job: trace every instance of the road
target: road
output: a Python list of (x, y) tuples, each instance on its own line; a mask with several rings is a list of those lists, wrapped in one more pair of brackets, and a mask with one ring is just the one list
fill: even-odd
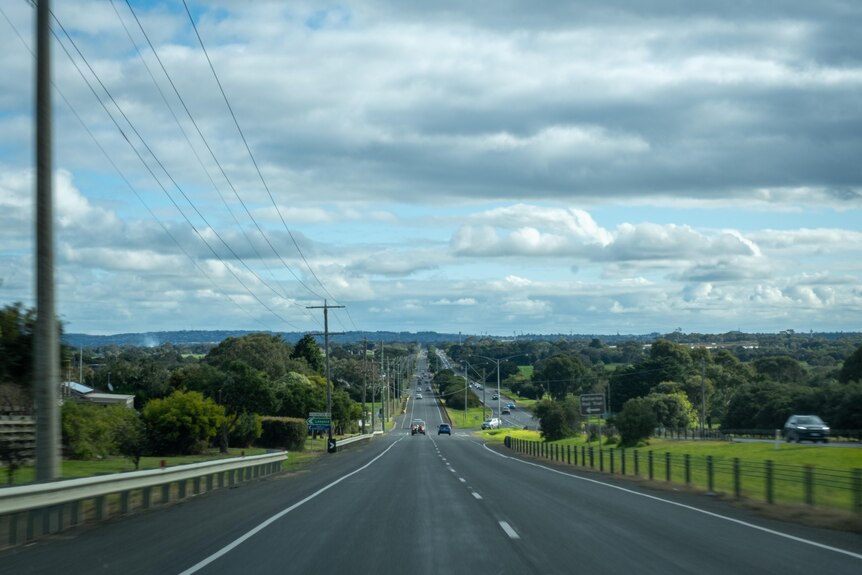
[[(477, 389), (474, 384), (479, 383), (484, 385), (484, 383), (474, 378), (476, 374), (468, 373), (457, 366), (453, 365), (451, 361), (441, 350), (437, 350), (438, 356), (447, 368), (452, 370), (457, 374), (468, 379), (470, 389), (479, 399), (480, 403), (484, 403), (488, 408), (487, 417), (497, 417), (501, 419), (503, 427), (511, 427), (534, 430), (538, 428), (538, 421), (528, 411), (517, 408), (517, 398), (507, 396), (504, 392), (500, 392), (500, 401), (492, 399), (497, 390), (495, 386), (485, 385), (483, 390)], [(502, 410), (510, 401), (516, 404), (515, 409), (511, 409), (509, 414), (501, 414)]]
[[(175, 574), (298, 573), (415, 574), (462, 573), (534, 574), (606, 573), (717, 574), (732, 573), (810, 573), (856, 574), (862, 572), (862, 537), (762, 519), (706, 496), (643, 490), (635, 484), (516, 458), (503, 447), (488, 447), (467, 431), (456, 429), (451, 437), (435, 435), (442, 414), (423, 388), (423, 399), (410, 401), (395, 430), (368, 443), (326, 455), (304, 470), (196, 497), (178, 505), (104, 523), (0, 554), (0, 574), (62, 573)], [(429, 434), (411, 436), (408, 423), (417, 417), (427, 421)]]

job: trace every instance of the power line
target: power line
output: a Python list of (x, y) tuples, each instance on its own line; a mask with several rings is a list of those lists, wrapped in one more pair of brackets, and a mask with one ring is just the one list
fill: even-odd
[[(272, 251), (294, 278), (302, 285), (302, 281), (280, 255), (264, 232), (239, 194), (211, 147), (171, 77), (151, 40), (131, 4), (126, 0), (127, 6), (186, 114), (217, 167), (242, 207)], [(238, 220), (200, 157), (154, 76), (150, 68), (117, 10), (113, 0), (112, 6), (129, 39), (136, 51), (174, 120), (180, 129), (188, 144), (234, 221), (258, 258), (266, 268), (271, 277), (275, 280), (274, 274)], [(306, 314), (312, 321), (319, 323), (318, 319), (312, 314), (303, 308)], [(283, 297), (287, 298), (287, 291)]]
[[(213, 65), (190, 11), (186, 0), (182, 0), (190, 22), (211, 70), (214, 77), (247, 151), (251, 159), (257, 173), (284, 227), (292, 241), (297, 251), (311, 274), (326, 294), (334, 300), (335, 299), (322, 282), (311, 267), (294, 236), (287, 224), (281, 211), (279, 208), (251, 150), (249, 145)], [(312, 294), (318, 295), (307, 286), (303, 284)]]
[[(292, 327), (296, 327), (290, 322), (283, 318), (257, 296), (235, 271), (213, 248), (198, 229), (191, 221), (164, 186), (114, 117), (109, 110), (54, 30), (51, 31), (53, 35), (87, 85), (111, 120), (147, 170), (174, 206), (209, 250), (248, 292), (256, 300), (273, 315)], [(278, 293), (253, 271), (232, 249), (212, 227), (179, 186), (143, 139), (89, 64), (89, 63), (55, 15), (51, 14), (53, 18), (113, 103), (138, 138), (162, 170), (185, 198), (195, 211), (225, 246), (249, 272), (280, 297)]]

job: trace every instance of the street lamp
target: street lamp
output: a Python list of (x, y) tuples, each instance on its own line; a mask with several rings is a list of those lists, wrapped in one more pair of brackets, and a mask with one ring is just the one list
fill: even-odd
[(500, 362), (511, 359), (516, 357), (527, 356), (528, 354), (523, 353), (497, 359), (479, 355), (474, 356), (491, 361), (496, 364), (497, 376), (497, 390), (498, 412), (499, 416), (502, 417), (501, 403), (500, 380)]

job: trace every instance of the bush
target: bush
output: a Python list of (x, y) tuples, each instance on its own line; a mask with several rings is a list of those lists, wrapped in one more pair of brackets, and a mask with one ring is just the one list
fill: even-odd
[(635, 398), (627, 401), (622, 410), (616, 417), (616, 426), (620, 433), (620, 447), (631, 447), (637, 445), (640, 441), (649, 437), (657, 425), (657, 418), (651, 401), (646, 398)]
[(256, 444), (263, 447), (296, 451), (302, 451), (308, 434), (308, 427), (305, 419), (282, 417), (262, 417), (261, 421), (262, 425), (262, 434)]
[(225, 418), (223, 407), (208, 399), (198, 392), (188, 392), (176, 391), (164, 399), (155, 399), (148, 402), (143, 411), (143, 417), (149, 433), (152, 447), (158, 454), (188, 454), (201, 452), (216, 435)]
[(263, 430), (260, 416), (253, 413), (243, 412), (238, 418), (236, 424), (229, 434), (229, 444), (238, 447), (249, 447), (261, 436)]

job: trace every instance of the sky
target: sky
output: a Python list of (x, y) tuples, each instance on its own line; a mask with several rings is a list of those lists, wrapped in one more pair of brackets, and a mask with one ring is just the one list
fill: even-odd
[[(862, 41), (862, 3), (851, 0), (753, 2), (739, 1), (454, 2), (344, 1), (338, 3), (228, 0), (164, 0), (66, 0), (53, 3), (53, 117), (56, 307), (66, 332), (95, 334), (208, 329), (322, 331), (325, 302), (329, 304), (329, 330), (437, 331), (507, 336), (531, 333), (620, 334), (862, 330)], [(0, 5), (0, 305), (35, 305), (34, 8), (25, 0)]]

